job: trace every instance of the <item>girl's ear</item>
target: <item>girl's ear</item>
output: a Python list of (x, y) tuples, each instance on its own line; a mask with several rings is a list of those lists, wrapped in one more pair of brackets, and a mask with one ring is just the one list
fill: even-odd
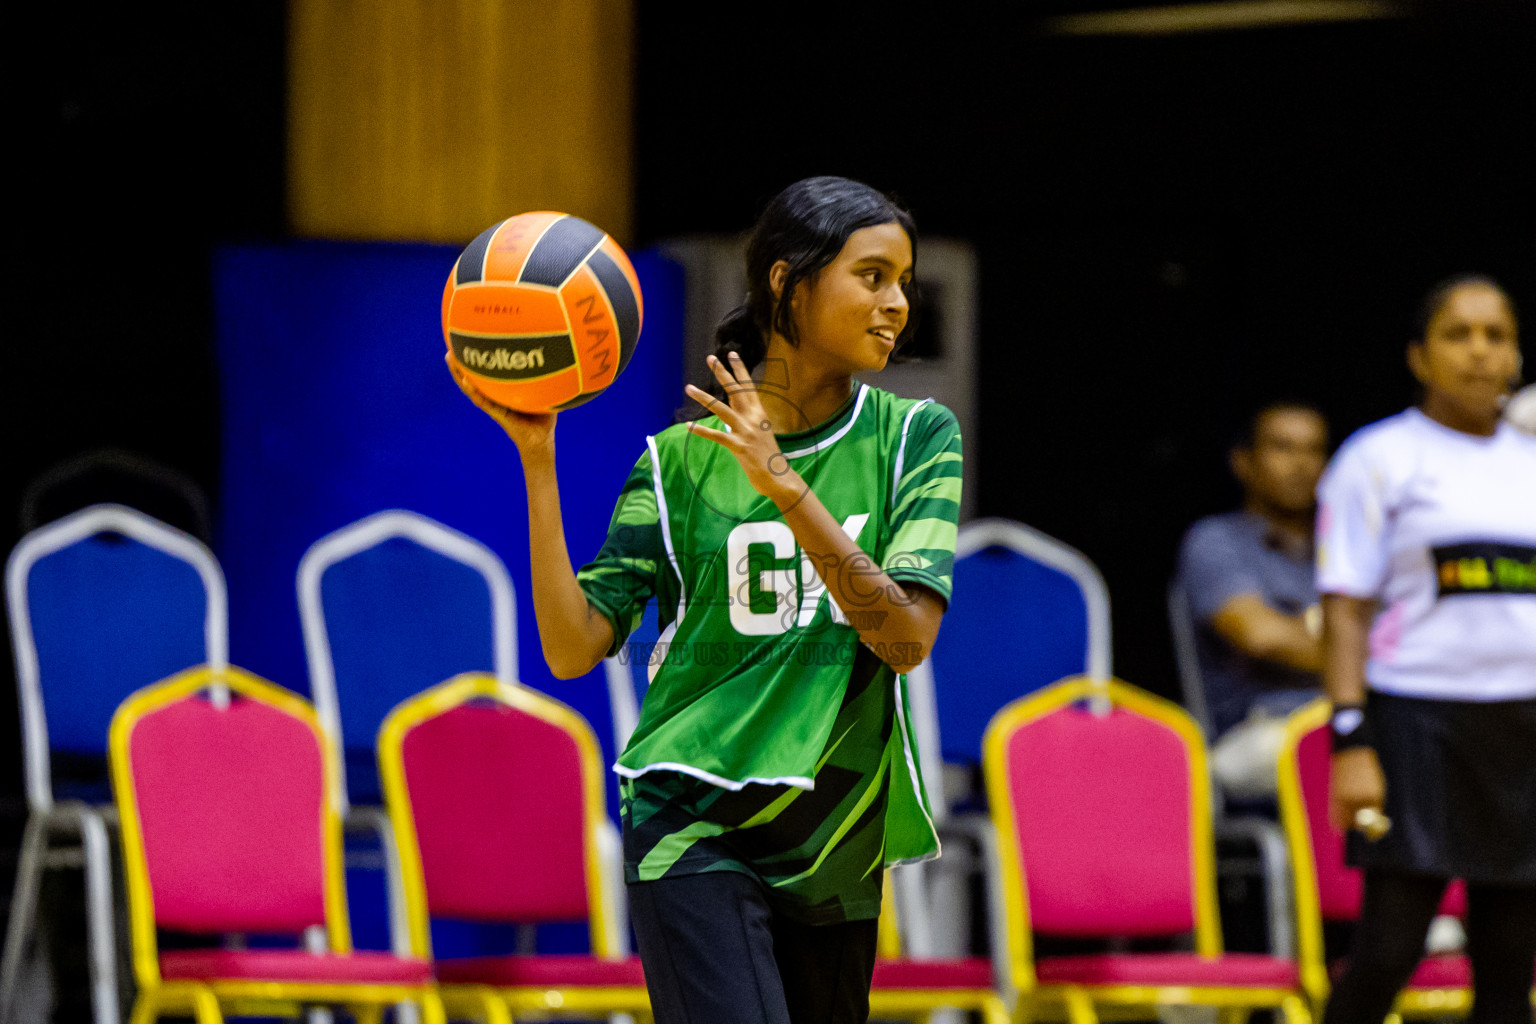
[(768, 281), (775, 304), (781, 299), (783, 286), (789, 272), (789, 263), (785, 260), (778, 260), (771, 266), (768, 276)]

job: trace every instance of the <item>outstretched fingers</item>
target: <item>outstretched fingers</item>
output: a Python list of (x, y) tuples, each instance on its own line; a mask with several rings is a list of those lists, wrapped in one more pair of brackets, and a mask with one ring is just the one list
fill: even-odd
[(757, 386), (738, 354), (733, 352), (728, 355), (730, 365), (712, 355), (707, 357), (707, 363), (733, 407), (740, 408), (740, 400), (749, 397), (755, 401)]
[(739, 354), (733, 351), (728, 354), (729, 366), (713, 355), (706, 357), (720, 382), (730, 388), (756, 390), (756, 385)]
[(697, 402), (707, 411), (720, 417), (723, 421), (730, 422), (731, 417), (735, 416), (735, 411), (728, 403), (701, 389), (688, 383), (685, 387), (685, 393)]
[(729, 364), (713, 355), (707, 357), (707, 364), (727, 397), (722, 399), (693, 385), (685, 385), (685, 393), (703, 407), (706, 411), (715, 415), (725, 424), (729, 432), (706, 428), (695, 424), (688, 427), (693, 433), (730, 447), (733, 433), (738, 441), (753, 429), (769, 430), (770, 426), (757, 395), (757, 388), (739, 355), (733, 352), (728, 355)]
[(728, 447), (732, 436), (726, 432), (703, 426), (697, 423), (689, 423), (687, 429), (691, 433), (719, 444)]

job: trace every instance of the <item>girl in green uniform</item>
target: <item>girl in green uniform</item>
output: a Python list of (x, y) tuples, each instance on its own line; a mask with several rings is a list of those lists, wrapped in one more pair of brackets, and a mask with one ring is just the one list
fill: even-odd
[(534, 602), (545, 659), (559, 678), (580, 676), (620, 650), (649, 600), (655, 599), (663, 628), (638, 726), (620, 758), (625, 864), (633, 922), (657, 1022), (801, 1023), (866, 1021), (883, 869), (938, 854), (904, 697), (904, 674), (928, 655), (949, 597), (961, 478), (960, 436), (954, 415), (933, 401), (900, 398), (854, 379), (882, 368), (908, 334), (916, 234), (910, 214), (867, 185), (824, 176), (795, 183), (770, 202), (747, 245), (748, 300), (721, 323), (710, 364), (716, 392), (686, 389), (705, 415), (650, 437), (619, 497), (604, 547), (579, 573), (571, 565), (563, 533), (553, 455), (555, 416), (520, 415), (489, 401), (460, 375), (460, 387), (504, 428), (520, 450), (528, 493)]

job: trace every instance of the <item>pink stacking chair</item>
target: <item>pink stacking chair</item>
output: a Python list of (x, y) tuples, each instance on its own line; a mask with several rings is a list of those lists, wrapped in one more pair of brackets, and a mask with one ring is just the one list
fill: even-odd
[[(133, 1024), (156, 1019), (165, 1012), (192, 1013), (200, 1024), (219, 1022), (225, 1011), (292, 1013), (295, 1007), (310, 1004), (344, 1005), (363, 1020), (377, 1020), (383, 1006), (403, 1002), (417, 1003), (427, 1024), (445, 1020), (427, 961), (350, 950), (334, 758), (315, 712), (302, 698), (235, 668), (201, 667), (145, 688), (126, 700), (113, 719), (110, 736), (112, 780), (121, 820), (134, 966), (139, 988)], [(160, 929), (207, 935), (248, 934), (293, 936), (297, 948), (158, 950)]]
[[(1216, 896), (1209, 774), (1200, 729), (1182, 708), (1123, 683), (1075, 677), (1011, 703), (991, 720), (983, 746), (988, 797), (999, 843), (1002, 913), (1006, 926), (1009, 988), (1016, 994), (1018, 1019), (1065, 1016), (1077, 1024), (1097, 1021), (1100, 1009), (1143, 1012), (1169, 1005), (1204, 1005), (1236, 1011), (1277, 1008), (1289, 1024), (1311, 1021), (1295, 963), (1266, 954), (1223, 953)], [(1193, 939), (1190, 952), (1113, 952), (1035, 958), (1034, 933), (1051, 936), (1102, 939)]]
[(456, 677), (400, 704), (384, 719), (377, 747), (385, 801), (399, 843), (412, 953), (431, 957), (431, 917), (510, 924), (584, 920), (589, 926), (591, 954), (481, 956), (438, 960), (435, 967), (443, 999), (451, 1013), (506, 1024), (517, 1014), (649, 1013), (649, 1003), (639, 959), (624, 952), (622, 893), (615, 847), (605, 848), (604, 836), (613, 834), (605, 812), (602, 763), (596, 738), (587, 723), (569, 707), (521, 685), (504, 682), (489, 674), (471, 673)]
[[(1345, 863), (1345, 836), (1329, 822), (1329, 782), (1331, 746), (1328, 730), (1330, 703), (1320, 699), (1295, 712), (1288, 721), (1286, 738), (1279, 761), (1278, 791), (1281, 822), (1290, 848), (1295, 880), (1298, 957), (1303, 985), (1312, 1004), (1320, 1010), (1330, 991), (1330, 978), (1343, 968), (1342, 961), (1330, 965), (1324, 949), (1323, 922), (1354, 922), (1359, 916), (1362, 898), (1362, 874)], [(1471, 970), (1468, 958), (1461, 953), (1425, 956), (1397, 1002), (1395, 1012), (1401, 1016), (1440, 1016), (1467, 1012), (1471, 1004)], [(1448, 887), (1439, 913), (1463, 918), (1466, 907), (1465, 889), (1459, 881)]]

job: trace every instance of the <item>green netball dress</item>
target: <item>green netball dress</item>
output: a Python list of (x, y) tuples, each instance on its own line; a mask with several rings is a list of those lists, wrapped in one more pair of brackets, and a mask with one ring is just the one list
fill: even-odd
[[(939, 845), (928, 811), (902, 679), (860, 640), (855, 626), (880, 613), (861, 607), (839, 608), (774, 504), (754, 490), (731, 452), (676, 425), (651, 438), (622, 490), (603, 549), (577, 576), (591, 603), (614, 624), (614, 654), (630, 656), (624, 644), (654, 594), (663, 631), (651, 661), (651, 680), (637, 727), (614, 767), (620, 775), (627, 879), (634, 882), (727, 869), (762, 879), (777, 908), (811, 924), (877, 917), (883, 867), (937, 856)], [(777, 436), (785, 457), (849, 536), (894, 580), (924, 585), (949, 600), (961, 485), (960, 433), (952, 412), (930, 400), (910, 400), (858, 384), (847, 402), (828, 421), (809, 431)], [(875, 593), (856, 566), (841, 566), (854, 593)], [(720, 429), (718, 417), (700, 423)]]

